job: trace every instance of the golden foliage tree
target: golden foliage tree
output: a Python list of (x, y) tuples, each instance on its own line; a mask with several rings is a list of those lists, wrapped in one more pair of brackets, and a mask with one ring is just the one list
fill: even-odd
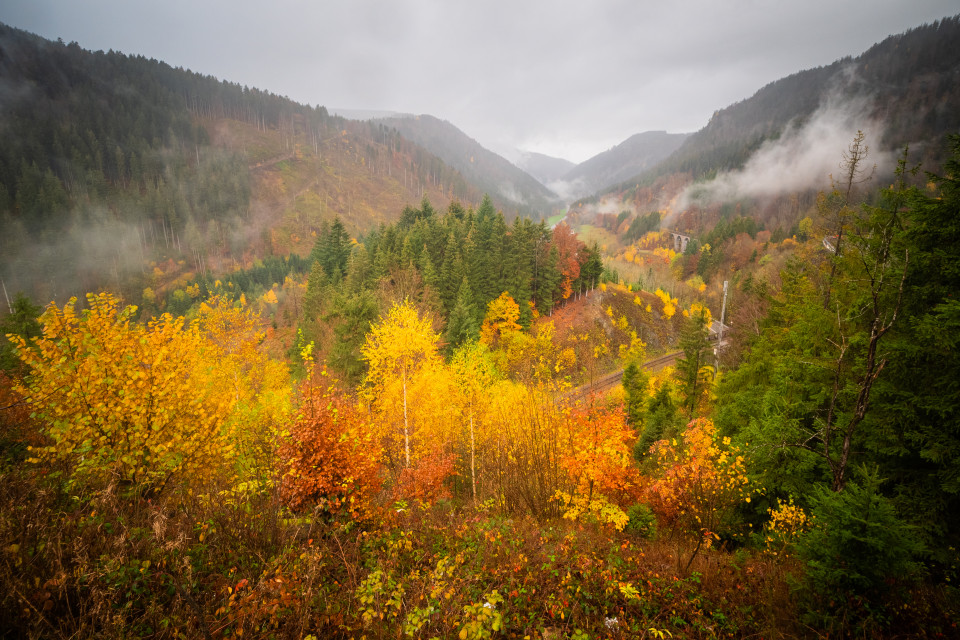
[(234, 396), (235, 404), (224, 429), (237, 451), (237, 468), (244, 481), (255, 481), (262, 485), (273, 480), (276, 467), (278, 449), (291, 413), (291, 387), (287, 367), (281, 362), (271, 359), (260, 346), (264, 338), (263, 320), (242, 301), (234, 302), (225, 296), (215, 296), (200, 305), (196, 321), (203, 338), (214, 352)]
[(597, 493), (620, 502), (636, 494), (638, 478), (632, 459), (631, 446), (636, 439), (635, 431), (626, 424), (623, 412), (620, 408), (610, 409), (591, 404), (587, 406), (576, 406), (567, 410), (564, 432), (565, 446), (560, 458), (561, 465), (567, 473), (575, 492), (591, 500)]
[(731, 444), (729, 438), (720, 438), (712, 421), (699, 417), (688, 424), (680, 441), (676, 439), (658, 441), (652, 449), (657, 465), (653, 480), (647, 488), (647, 496), (653, 509), (664, 523), (676, 533), (686, 533), (695, 536), (696, 546), (687, 564), (687, 568), (701, 548), (712, 543), (732, 524), (737, 506), (750, 501), (753, 490), (747, 476), (744, 458), (737, 447)]
[(489, 396), (492, 406), (492, 421), (489, 427), (491, 435), (491, 448), (485, 464), (490, 465), (490, 474), (496, 489), (498, 502), (506, 511), (526, 511), (538, 518), (558, 516), (559, 510), (555, 495), (557, 490), (565, 486), (566, 475), (559, 462), (565, 443), (562, 437), (563, 415), (555, 402), (553, 390), (541, 385), (529, 386), (509, 381), (498, 382)]
[(503, 339), (511, 333), (522, 331), (519, 322), (520, 315), (519, 306), (506, 290), (488, 305), (488, 309), (482, 324), (480, 342), (487, 345), (491, 348), (496, 348)]
[(233, 448), (222, 428), (236, 401), (227, 372), (219, 363), (216, 349), (205, 339), (197, 323), (186, 325), (184, 320), (166, 314), (144, 325), (132, 321), (137, 307), (120, 308), (118, 301), (109, 294), (87, 295), (89, 308), (78, 315), (73, 298), (61, 309), (52, 304), (40, 318), (44, 334), (29, 347), (22, 339), (15, 339), (20, 357), (32, 372), (20, 390), (47, 425), (46, 432), (53, 444), (33, 449), (39, 459), (68, 461), (74, 481), (114, 481), (144, 494), (159, 492), (177, 475), (201, 479), (233, 457)]
[(403, 303), (394, 305), (385, 318), (371, 329), (361, 350), (362, 356), (370, 364), (365, 384), (365, 392), (380, 410), (387, 409), (391, 389), (399, 385), (402, 402), (404, 453), (405, 464), (408, 468), (411, 463), (411, 427), (408, 392), (411, 380), (424, 369), (430, 369), (440, 363), (438, 348), (439, 337), (433, 330), (429, 318), (419, 316), (415, 308), (406, 299)]
[(450, 366), (456, 386), (459, 408), (468, 429), (471, 490), (471, 496), (476, 502), (477, 494), (477, 454), (478, 442), (484, 434), (478, 427), (486, 410), (486, 401), (489, 390), (498, 376), (489, 353), (485, 346), (479, 343), (466, 343), (455, 352)]

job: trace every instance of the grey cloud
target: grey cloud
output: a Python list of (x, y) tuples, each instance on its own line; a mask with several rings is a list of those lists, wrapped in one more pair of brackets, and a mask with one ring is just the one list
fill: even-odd
[(794, 72), (859, 53), (886, 36), (957, 12), (956, 0), (848, 0), (810, 0), (790, 2), (779, 0), (689, 0), (672, 3), (651, 3), (622, 0), (559, 4), (549, 0), (491, 0), (471, 3), (400, 0), (390, 2), (277, 0), (271, 4), (249, 0), (171, 0), (158, 4), (120, 0), (7, 0), (0, 8), (0, 20), (53, 39), (76, 40), (84, 47), (142, 54), (312, 104), (430, 114), (450, 121), (487, 147), (521, 147), (579, 162), (643, 130), (694, 131), (705, 125), (713, 111), (750, 96), (767, 83)]

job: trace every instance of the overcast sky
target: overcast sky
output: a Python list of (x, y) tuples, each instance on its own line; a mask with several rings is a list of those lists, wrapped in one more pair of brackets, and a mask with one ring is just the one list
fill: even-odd
[(61, 38), (91, 50), (110, 49), (159, 59), (171, 64), (326, 107), (427, 113), (449, 121), (486, 146), (503, 154), (509, 147), (535, 151), (580, 162), (642, 131), (693, 132), (703, 127), (715, 110), (751, 96), (762, 86), (786, 75), (859, 53), (889, 35), (960, 12), (960, 0), (677, 0), (654, 3), (644, 0), (541, 1), (507, 0), (271, 0), (2, 0), (0, 21), (51, 39)]

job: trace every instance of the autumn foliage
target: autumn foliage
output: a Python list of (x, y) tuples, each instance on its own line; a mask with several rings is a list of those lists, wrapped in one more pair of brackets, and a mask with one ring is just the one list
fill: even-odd
[(143, 493), (159, 492), (176, 475), (201, 480), (233, 458), (233, 446), (222, 429), (237, 399), (231, 386), (232, 374), (220, 367), (218, 355), (196, 324), (166, 314), (143, 325), (132, 321), (137, 307), (120, 308), (119, 302), (110, 294), (88, 295), (88, 309), (77, 314), (74, 298), (61, 309), (52, 304), (40, 318), (44, 333), (29, 348), (21, 338), (13, 337), (22, 360), (32, 372), (19, 390), (46, 424), (51, 445), (32, 449), (34, 460), (61, 460), (70, 464), (72, 477), (79, 482), (115, 482)]
[(712, 421), (701, 418), (689, 423), (680, 439), (662, 440), (654, 445), (652, 450), (656, 463), (655, 477), (647, 488), (647, 497), (651, 506), (664, 524), (676, 533), (692, 535), (708, 545), (731, 525), (736, 507), (741, 504), (750, 502), (752, 490), (746, 471), (745, 461), (738, 448), (730, 443), (729, 438), (719, 439)]
[(636, 438), (633, 430), (626, 425), (622, 409), (601, 407), (592, 404), (587, 406), (578, 405), (565, 411), (566, 419), (563, 424), (563, 445), (559, 459), (560, 468), (566, 473), (565, 490), (558, 490), (555, 496), (560, 503), (564, 518), (576, 520), (586, 517), (622, 530), (629, 520), (622, 507), (634, 504), (639, 494), (640, 477), (632, 461), (631, 446)]
[(409, 467), (417, 455), (417, 433), (428, 413), (418, 406), (436, 392), (428, 383), (424, 393), (424, 384), (441, 364), (438, 349), (439, 336), (433, 331), (430, 320), (420, 316), (411, 303), (405, 301), (394, 306), (380, 322), (372, 327), (361, 349), (362, 355), (370, 367), (362, 390), (365, 398), (369, 400), (376, 415), (382, 443), (391, 459)]
[(413, 500), (423, 505), (431, 505), (440, 499), (452, 497), (448, 483), (449, 479), (454, 475), (456, 458), (454, 454), (438, 451), (427, 454), (418, 459), (414, 466), (405, 468), (401, 471), (393, 492), (395, 498)]
[(521, 327), (518, 322), (520, 315), (519, 306), (505, 290), (497, 299), (491, 301), (481, 327), (481, 333), (480, 342), (494, 349), (509, 334), (521, 331)]
[(630, 504), (636, 500), (639, 481), (639, 475), (632, 461), (631, 448), (636, 438), (635, 432), (626, 423), (622, 409), (588, 405), (568, 409), (565, 433), (566, 444), (560, 457), (561, 466), (567, 474), (576, 492), (591, 497), (600, 494), (621, 504)]
[(372, 497), (378, 492), (380, 484), (380, 451), (369, 423), (363, 411), (334, 388), (310, 388), (301, 404), (299, 417), (280, 450), (280, 455), (286, 466), (282, 484), (284, 498), (293, 510), (302, 511), (315, 505), (332, 514), (345, 513), (356, 518), (369, 512)]
[(558, 267), (562, 275), (562, 298), (567, 299), (572, 293), (572, 284), (580, 277), (580, 251), (583, 246), (572, 229), (565, 223), (560, 223), (553, 229), (552, 246), (557, 250), (558, 258)]
[(0, 451), (6, 448), (15, 449), (23, 449), (28, 446), (41, 444), (35, 421), (30, 416), (30, 407), (21, 394), (14, 389), (15, 382), (6, 372), (0, 371)]

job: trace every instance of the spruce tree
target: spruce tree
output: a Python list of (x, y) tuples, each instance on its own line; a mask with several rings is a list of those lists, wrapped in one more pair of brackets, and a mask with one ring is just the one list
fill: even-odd
[(642, 369), (640, 364), (632, 361), (625, 367), (622, 382), (626, 398), (625, 404), (627, 423), (641, 434), (643, 430), (646, 404), (646, 394), (649, 381), (649, 377)]
[(473, 295), (466, 277), (464, 277), (458, 292), (456, 303), (450, 314), (445, 337), (448, 347), (451, 352), (464, 343), (477, 340), (480, 326), (477, 309), (473, 302)]
[(712, 375), (712, 370), (708, 368), (710, 353), (706, 311), (702, 308), (698, 313), (690, 315), (686, 322), (680, 338), (680, 346), (684, 353), (684, 357), (676, 362), (676, 372), (681, 398), (681, 405), (691, 419), (696, 417), (696, 412), (701, 403)]
[(671, 385), (666, 381), (647, 402), (643, 428), (637, 442), (634, 447), (634, 458), (639, 462), (645, 459), (652, 445), (658, 441), (673, 434), (677, 425), (678, 411), (673, 399)]

